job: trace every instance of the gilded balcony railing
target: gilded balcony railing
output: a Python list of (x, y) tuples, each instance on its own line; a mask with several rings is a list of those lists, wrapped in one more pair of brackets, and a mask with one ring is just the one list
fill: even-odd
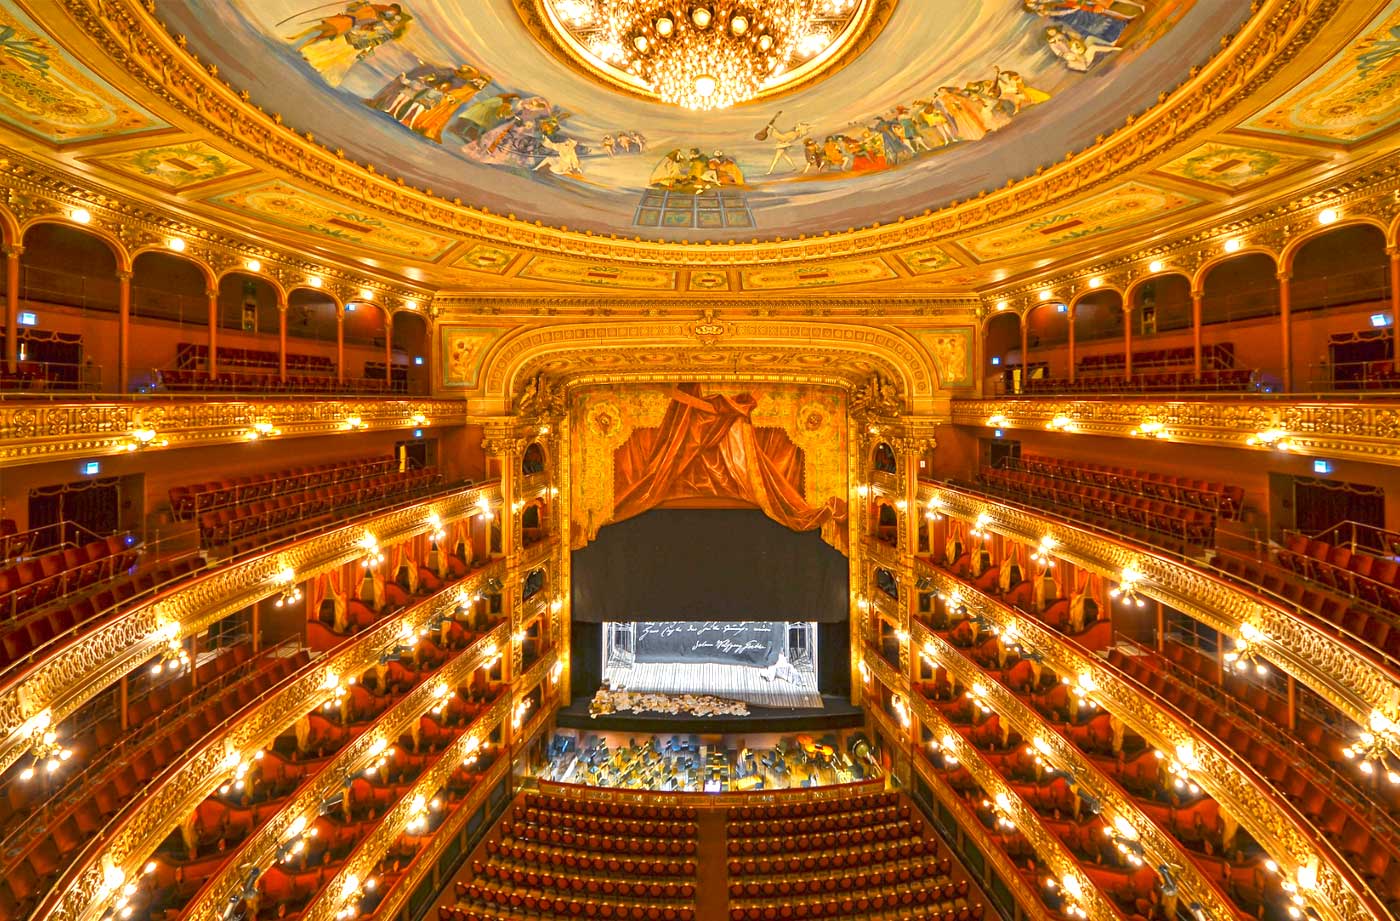
[[(1282, 796), (1275, 793), (1235, 753), (1193, 728), (1107, 665), (1105, 661), (1031, 618), (976, 590), (939, 569), (917, 562), (916, 572), (932, 581), (934, 590), (947, 595), (956, 591), (969, 616), (1003, 628), (1013, 624), (1023, 646), (1034, 650), (1048, 667), (1060, 675), (1086, 676), (1095, 701), (1158, 750), (1180, 760), (1185, 759), (1191, 778), (1244, 827), (1287, 873), (1314, 867), (1316, 882), (1309, 901), (1326, 921), (1365, 921), (1386, 915), (1345, 858)], [(920, 646), (937, 638), (920, 623), (913, 624), (912, 639)]]
[(464, 402), (427, 398), (381, 398), (316, 399), (310, 396), (285, 396), (265, 399), (133, 399), (117, 402), (50, 402), (31, 400), (0, 402), (0, 467), (126, 453), (137, 429), (152, 430), (164, 445), (143, 447), (142, 451), (162, 451), (185, 447), (243, 443), (256, 423), (269, 423), (281, 432), (277, 440), (303, 436), (323, 436), (338, 432), (403, 430), (464, 424), (466, 418)]
[(165, 630), (178, 628), (177, 637), (198, 634), (212, 624), (282, 590), (281, 574), (290, 569), (301, 582), (356, 559), (364, 551), (359, 542), (368, 533), (374, 535), (381, 546), (390, 546), (431, 530), (430, 514), (445, 522), (480, 513), (476, 503), (483, 497), (499, 502), (498, 482), (465, 489), (456, 495), (416, 503), (199, 575), (85, 633), (14, 676), (0, 690), (0, 771), (14, 763), (30, 745), (29, 721), (46, 711), (55, 725), (106, 688), (157, 654), (171, 637)]

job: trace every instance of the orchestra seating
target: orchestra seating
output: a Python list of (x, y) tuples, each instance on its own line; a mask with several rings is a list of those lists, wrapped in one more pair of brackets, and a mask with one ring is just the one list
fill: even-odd
[(340, 521), (351, 511), (404, 501), (430, 493), (441, 483), (441, 476), (435, 467), (418, 470), (395, 471), (350, 479), (323, 485), (313, 477), (300, 480), (301, 489), (279, 493), (274, 497), (222, 507), (199, 515), (199, 529), (202, 545), (207, 548), (219, 548), (237, 554), (283, 540), (317, 527)]
[(90, 626), (113, 612), (116, 606), (204, 568), (204, 559), (194, 554), (140, 562), (141, 551), (130, 535), (114, 535), (106, 538), (52, 550), (39, 556), (14, 558), (0, 565), (0, 668), (27, 660), (57, 638), (68, 636), (80, 628)]

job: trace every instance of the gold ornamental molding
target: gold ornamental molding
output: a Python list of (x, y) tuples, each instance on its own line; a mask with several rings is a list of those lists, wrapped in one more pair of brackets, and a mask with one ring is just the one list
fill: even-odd
[[(689, 326), (689, 339), (725, 341), (731, 321), (743, 318), (833, 319), (852, 318), (970, 320), (982, 306), (982, 299), (968, 295), (936, 295), (922, 296), (833, 294), (829, 296), (815, 296), (810, 292), (777, 291), (763, 296), (735, 296), (684, 294), (662, 297), (651, 294), (637, 295), (618, 290), (605, 296), (559, 293), (525, 297), (494, 293), (480, 294), (445, 289), (435, 297), (434, 306), (448, 320), (507, 319), (599, 317), (616, 320), (664, 318), (681, 321)], [(698, 326), (724, 327), (697, 333)]]
[[(356, 559), (364, 552), (358, 541), (368, 532), (374, 534), (382, 546), (394, 545), (431, 529), (430, 514), (445, 522), (481, 513), (476, 503), (482, 498), (499, 502), (499, 483), (470, 488), (452, 496), (420, 503), (350, 525), (192, 579), (173, 591), (127, 610), (14, 676), (0, 691), (0, 771), (19, 760), (31, 741), (25, 730), (28, 720), (47, 710), (55, 725), (103, 690), (154, 656), (168, 642), (167, 625), (177, 625), (181, 636), (197, 635), (215, 622), (282, 590), (281, 573), (290, 568), (303, 581)], [(498, 562), (471, 576), (481, 580), (502, 568)]]
[(375, 913), (380, 918), (396, 918), (404, 905), (423, 880), (433, 872), (441, 855), (450, 843), (455, 840), (471, 815), (480, 808), (497, 785), (510, 774), (512, 766), (508, 758), (500, 757), (458, 806), (450, 817), (439, 826), (427, 844), (422, 846), (411, 860), (409, 868), (377, 906)]
[(986, 514), (985, 528), (1033, 547), (1047, 534), (1055, 540), (1054, 555), (1116, 582), (1127, 567), (1141, 574), (1137, 590), (1229, 636), (1239, 637), (1246, 622), (1260, 631), (1263, 655), (1292, 677), (1316, 691), (1346, 717), (1364, 728), (1375, 710), (1392, 719), (1400, 718), (1400, 686), (1390, 672), (1329, 634), (1223, 580), (1145, 549), (1134, 549), (1113, 540), (1061, 522), (948, 487), (921, 484), (920, 504), (937, 494), (942, 501), (942, 513), (971, 522)]
[[(1144, 858), (1150, 867), (1171, 866), (1187, 903), (1199, 903), (1207, 917), (1225, 919), (1235, 916), (1235, 908), (1172, 836), (1141, 810), (1118, 784), (1108, 777), (1034, 710), (1028, 707), (999, 681), (989, 676), (959, 649), (931, 631), (922, 623), (915, 621), (910, 642), (931, 661), (946, 668), (965, 687), (982, 684), (989, 707), (1058, 768), (1065, 771), (1100, 802), (1104, 816), (1110, 823), (1120, 817), (1131, 826), (1145, 852)], [(921, 704), (928, 710), (936, 710), (920, 695), (914, 695), (916, 715), (922, 713)]]
[(455, 235), (508, 244), (514, 248), (593, 260), (709, 266), (798, 261), (894, 250), (1005, 221), (1053, 205), (1061, 205), (1083, 191), (1102, 188), (1105, 180), (1145, 165), (1163, 151), (1217, 123), (1297, 56), (1339, 8), (1341, 0), (1259, 0), (1255, 13), (1194, 75), (1141, 116), (1131, 117), (1123, 127), (1047, 169), (972, 200), (910, 218), (817, 238), (780, 239), (758, 244), (682, 244), (629, 240), (535, 225), (451, 202), (355, 163), (301, 135), (275, 114), (261, 112), (187, 51), (181, 38), (167, 34), (152, 8), (138, 0), (61, 0), (60, 4), (82, 32), (153, 99), (270, 173), (287, 177), (387, 215)]
[[(361, 674), (380, 663), (382, 655), (400, 645), (405, 627), (415, 633), (436, 617), (449, 616), (459, 608), (456, 587), (442, 591), (438, 597), (371, 628), (305, 668), (260, 705), (185, 756), (177, 770), (121, 814), (111, 835), (90, 842), (58, 888), (34, 916), (35, 921), (97, 921), (111, 906), (100, 897), (106, 866), (118, 867), (129, 881), (141, 877), (141, 868), (169, 834), (232, 775), (235, 763), (272, 744), (289, 726), (328, 699), (343, 677)], [(377, 719), (373, 728), (361, 733), (237, 850), (239, 859), (230, 861), (221, 873), (204, 886), (194, 918), (221, 921), (231, 897), (241, 891), (248, 863), (261, 868), (273, 864), (277, 846), (289, 837), (289, 830), (298, 817), (308, 822), (316, 817), (321, 803), (343, 790), (344, 777), (369, 762), (378, 739), (394, 740), (435, 703), (434, 692), (441, 683), (453, 687), (464, 682), (508, 640), (507, 627), (500, 625), (440, 669)]]
[(190, 447), (243, 443), (256, 423), (270, 423), (282, 432), (271, 440), (349, 432), (349, 420), (358, 420), (353, 432), (366, 432), (421, 428), (440, 428), (466, 424), (466, 404), (462, 401), (423, 399), (384, 399), (322, 400), (285, 398), (262, 400), (135, 399), (112, 403), (22, 401), (0, 403), (0, 468), (76, 458), (128, 454), (136, 429), (151, 430), (166, 445), (142, 447), (142, 453)]
[(1034, 921), (1053, 921), (1054, 916), (1050, 914), (1039, 894), (1027, 884), (1022, 870), (1014, 864), (1005, 852), (991, 837), (974, 814), (925, 757), (915, 756), (912, 760), (914, 769), (922, 778), (945, 809), (954, 814), (956, 822), (962, 834), (972, 839), (977, 848), (995, 868), (997, 874), (1011, 891), (1021, 916)]
[[(1079, 861), (1068, 849), (1063, 841), (1046, 830), (1037, 812), (1026, 804), (1001, 775), (987, 764), (978, 750), (939, 712), (920, 698), (910, 703), (911, 711), (933, 735), (936, 740), (951, 737), (954, 741), (958, 762), (991, 799), (995, 800), (1015, 825), (1018, 832), (1026, 838), (1042, 863), (1052, 872), (1057, 882), (1069, 877), (1077, 881), (1081, 890), (1081, 898), (1077, 899), (1090, 918), (1099, 919), (1121, 918), (1122, 914), (1084, 871)], [(921, 752), (910, 755), (915, 764), (926, 760)]]
[[(1168, 434), (1167, 442), (1245, 449), (1249, 437), (1265, 431), (1283, 431), (1299, 455), (1347, 459), (1400, 466), (1400, 401), (1342, 401), (1316, 402), (1221, 396), (1207, 399), (1164, 401), (1128, 398), (1105, 401), (1050, 399), (952, 400), (952, 424), (985, 429), (990, 418), (1000, 415), (997, 428), (1045, 431), (1050, 420), (1063, 415), (1073, 422), (1074, 433), (1129, 438), (1144, 421), (1162, 422)], [(1270, 448), (1258, 447), (1251, 450), (1271, 452)]]
[[(1191, 777), (1277, 861), (1287, 877), (1301, 868), (1316, 869), (1316, 888), (1304, 894), (1325, 921), (1370, 921), (1387, 915), (1344, 857), (1318, 833), (1286, 798), (1270, 792), (1266, 784), (1232, 752), (1207, 737), (1198, 736), (1187, 725), (1144, 694), (1096, 655), (1089, 654), (1034, 619), (1007, 607), (943, 571), (919, 562), (915, 570), (932, 580), (937, 590), (946, 594), (957, 592), (970, 617), (982, 618), (1002, 628), (1014, 623), (1024, 645), (1038, 652), (1048, 667), (1060, 675), (1088, 676), (1094, 700), (1157, 749), (1187, 764)], [(915, 637), (922, 643), (936, 638), (928, 629), (917, 623)]]

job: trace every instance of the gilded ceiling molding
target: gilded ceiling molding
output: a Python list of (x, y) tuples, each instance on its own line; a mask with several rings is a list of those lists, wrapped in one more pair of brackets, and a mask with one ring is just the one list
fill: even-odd
[(1024, 873), (996, 842), (977, 818), (928, 759), (920, 756), (911, 756), (913, 770), (919, 774), (945, 809), (955, 815), (955, 820), (961, 833), (972, 840), (980, 853), (994, 866), (996, 874), (1011, 891), (1021, 917), (1036, 921), (1055, 921), (1036, 890), (1027, 883)]
[(1258, 0), (1256, 12), (1228, 43), (1175, 92), (1166, 95), (1150, 110), (1080, 153), (1068, 155), (1056, 165), (973, 200), (915, 217), (844, 233), (755, 244), (689, 245), (614, 238), (529, 224), (445, 200), (347, 160), (282, 124), (280, 116), (257, 110), (184, 48), (182, 39), (167, 34), (152, 10), (138, 0), (62, 0), (62, 6), (88, 37), (152, 95), (260, 168), (353, 200), (359, 205), (437, 230), (539, 252), (621, 262), (708, 266), (803, 261), (900, 249), (1064, 203), (1086, 188), (1102, 189), (1105, 180), (1144, 165), (1166, 149), (1219, 121), (1304, 49), (1340, 6), (1340, 0)]
[[(231, 725), (184, 756), (177, 769), (125, 811), (114, 834), (90, 843), (72, 869), (66, 874), (56, 897), (50, 896), (32, 921), (97, 921), (110, 906), (96, 897), (103, 880), (103, 862), (122, 869), (129, 880), (140, 878), (142, 866), (168, 836), (232, 775), (234, 764), (271, 745), (280, 734), (328, 699), (342, 677), (359, 675), (380, 663), (382, 655), (399, 645), (404, 626), (415, 632), (437, 617), (450, 616), (458, 610), (457, 590), (449, 587), (435, 600), (413, 607), (402, 617), (388, 618), (300, 671), (296, 677)], [(289, 829), (299, 818), (308, 823), (318, 817), (321, 805), (344, 792), (345, 778), (361, 772), (374, 759), (373, 748), (380, 739), (392, 744), (435, 705), (437, 686), (457, 687), (509, 641), (508, 629), (503, 623), (457, 655), (380, 716), (325, 765), (237, 848), (237, 856), (200, 889), (201, 897), (186, 910), (191, 921), (222, 921), (229, 906), (243, 890), (249, 865), (263, 870), (276, 862), (276, 849), (290, 837)], [(459, 738), (485, 737), (485, 726), (506, 713), (500, 701), (475, 721), (475, 729)], [(460, 757), (453, 760), (453, 771), (460, 765)]]
[(1361, 726), (1368, 725), (1373, 710), (1393, 719), (1400, 714), (1400, 686), (1388, 670), (1360, 654), (1335, 637), (1253, 597), (1247, 590), (1147, 550), (1134, 550), (1114, 540), (987, 499), (927, 483), (920, 490), (921, 502), (937, 493), (941, 500), (943, 513), (972, 522), (985, 513), (990, 519), (983, 527), (1033, 547), (1047, 534), (1056, 541), (1054, 555), (1116, 582), (1128, 566), (1143, 574), (1137, 590), (1227, 635), (1239, 637), (1243, 624), (1250, 623), (1264, 636), (1258, 643), (1268, 660), (1327, 700), (1349, 719)]
[(722, 323), (744, 317), (753, 319), (778, 318), (809, 319), (877, 318), (896, 322), (901, 319), (972, 321), (982, 304), (976, 296), (948, 295), (911, 296), (837, 293), (821, 296), (810, 291), (777, 292), (764, 296), (728, 297), (687, 294), (660, 296), (653, 293), (641, 296), (619, 291), (602, 295), (555, 293), (528, 296), (478, 295), (447, 289), (438, 294), (433, 304), (445, 321), (519, 319), (596, 317), (617, 320), (639, 318), (694, 318), (697, 323), (704, 311), (711, 310)]
[[(1220, 262), (1252, 252), (1266, 252), (1285, 270), (1300, 246), (1316, 236), (1352, 224), (1371, 224), (1386, 234), (1388, 247), (1396, 245), (1397, 219), (1400, 215), (1400, 155), (1390, 154), (1378, 163), (1369, 163), (1358, 169), (1257, 209), (1254, 213), (1221, 222), (1173, 240), (1051, 276), (1022, 281), (1011, 287), (991, 289), (983, 295), (984, 307), (1003, 301), (1024, 313), (1044, 304), (1039, 299), (1040, 292), (1050, 290), (1063, 300), (1115, 288), (1127, 291), (1151, 277), (1184, 273), (1191, 281), (1193, 289), (1198, 289), (1209, 269)], [(1318, 214), (1327, 207), (1340, 211), (1343, 219), (1325, 226), (1318, 221)], [(1225, 252), (1225, 241), (1233, 239), (1244, 244), (1237, 252)], [(1148, 268), (1152, 261), (1163, 262), (1162, 271), (1154, 273)], [(1092, 277), (1104, 282), (1099, 290), (1088, 287)]]
[[(1236, 914), (1232, 904), (1170, 833), (1157, 825), (1114, 780), (1106, 776), (1037, 712), (1027, 706), (998, 680), (991, 678), (961, 650), (949, 643), (916, 620), (910, 644), (953, 675), (964, 688), (979, 684), (986, 689), (987, 705), (1058, 768), (1064, 770), (1101, 803), (1103, 816), (1111, 823), (1120, 816), (1132, 827), (1145, 851), (1144, 859), (1150, 867), (1170, 866), (1187, 904), (1197, 902), (1205, 911), (1207, 917), (1225, 919)], [(916, 702), (915, 713), (921, 712), (917, 704), (924, 702), (921, 695), (912, 695)]]
[(1244, 397), (1218, 401), (1208, 397), (1163, 400), (1141, 397), (1101, 401), (1051, 397), (1040, 399), (953, 400), (951, 404), (952, 423), (985, 429), (989, 419), (1000, 416), (997, 427), (1012, 430), (1046, 430), (1047, 423), (1061, 415), (1071, 419), (1075, 431), (1063, 437), (1085, 434), (1129, 438), (1143, 422), (1154, 421), (1165, 424), (1169, 442), (1244, 449), (1247, 437), (1271, 430), (1286, 431), (1296, 454), (1349, 459), (1379, 464), (1400, 465), (1400, 406), (1365, 401), (1321, 403)]
[[(345, 431), (346, 420), (357, 416), (361, 424), (356, 432), (453, 426), (466, 423), (465, 402), (438, 398), (309, 400), (288, 397), (208, 401), (155, 398), (115, 403), (74, 402), (0, 404), (0, 468), (68, 459), (127, 453), (134, 429), (151, 428), (169, 445), (141, 449), (150, 452), (245, 442), (255, 423), (269, 422), (282, 431), (270, 443), (301, 436), (324, 436)], [(420, 414), (426, 421), (415, 421)]]
[[(1024, 802), (1001, 775), (987, 764), (980, 754), (942, 714), (915, 695), (909, 695), (906, 689), (903, 693), (911, 708), (911, 712), (939, 739), (950, 736), (954, 739), (958, 762), (991, 799), (1006, 803), (1008, 816), (1015, 823), (1017, 831), (1026, 838), (1042, 863), (1050, 870), (1057, 881), (1069, 877), (1078, 881), (1084, 897), (1080, 901), (1090, 918), (1108, 919), (1120, 917), (1121, 913), (1084, 871), (1080, 863), (1061, 840), (1046, 830), (1038, 813)], [(880, 707), (871, 707), (868, 714), (889, 720)], [(896, 738), (908, 737), (908, 729), (900, 731)], [(922, 754), (910, 755), (914, 761), (922, 760)]]
[[(56, 725), (88, 701), (152, 657), (169, 641), (161, 629), (169, 624), (178, 624), (181, 637), (198, 634), (215, 622), (281, 590), (280, 574), (290, 568), (301, 581), (356, 559), (364, 553), (358, 542), (367, 531), (375, 535), (382, 546), (392, 546), (431, 529), (428, 516), (435, 512), (444, 523), (479, 513), (479, 498), (500, 502), (498, 484), (485, 484), (448, 497), (427, 501), (380, 515), (199, 576), (150, 601), (124, 610), (121, 615), (89, 631), (29, 667), (0, 691), (0, 771), (12, 764), (25, 753), (31, 740), (25, 730), (26, 722), (47, 709)], [(481, 578), (501, 567), (494, 563), (471, 578)]]
[[(62, 223), (104, 238), (113, 249), (119, 268), (129, 269), (133, 259), (142, 252), (157, 251), (190, 262), (215, 279), (231, 272), (253, 275), (271, 283), (281, 296), (298, 288), (318, 291), (340, 303), (359, 299), (363, 289), (375, 291), (377, 306), (387, 305), (391, 310), (412, 310), (407, 304), (428, 305), (433, 295), (429, 290), (404, 287), (403, 283), (377, 276), (361, 261), (342, 268), (307, 260), (304, 253), (271, 247), (248, 236), (234, 236), (165, 209), (140, 202), (124, 194), (98, 189), (92, 177), (84, 177), (81, 191), (74, 184), (74, 178), (47, 165), (11, 152), (0, 158), (0, 227), (17, 242), (26, 230), (39, 223)], [(78, 226), (69, 216), (76, 207), (86, 209), (92, 217), (88, 224)], [(184, 240), (187, 248), (178, 253), (168, 248), (172, 237)], [(263, 264), (256, 273), (246, 266), (251, 257)], [(319, 290), (307, 280), (314, 276), (324, 280)]]
[[(1035, 619), (1008, 608), (941, 570), (919, 561), (915, 571), (933, 580), (936, 590), (946, 593), (957, 592), (970, 617), (981, 617), (1001, 628), (1014, 623), (1024, 645), (1039, 653), (1048, 667), (1062, 675), (1087, 675), (1094, 686), (1093, 699), (1158, 750), (1184, 761), (1183, 752), (1191, 756), (1190, 776), (1278, 862), (1286, 878), (1301, 867), (1317, 867), (1317, 889), (1306, 895), (1325, 921), (1371, 921), (1386, 914), (1343, 855), (1313, 829), (1287, 798), (1276, 794), (1235, 753), (1200, 735), (1126, 681), (1099, 656), (1090, 654)], [(913, 638), (921, 644), (935, 637), (925, 626), (916, 622)]]

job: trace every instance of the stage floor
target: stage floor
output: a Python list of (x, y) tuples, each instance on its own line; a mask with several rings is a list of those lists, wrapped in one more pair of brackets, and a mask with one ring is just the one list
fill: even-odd
[(791, 670), (798, 678), (796, 683), (777, 678), (765, 679), (763, 670), (752, 667), (718, 664), (639, 663), (628, 667), (608, 666), (604, 671), (603, 680), (613, 689), (674, 694), (705, 694), (727, 699), (739, 700), (756, 706), (795, 709), (819, 709), (823, 705), (815, 673), (803, 670)]

